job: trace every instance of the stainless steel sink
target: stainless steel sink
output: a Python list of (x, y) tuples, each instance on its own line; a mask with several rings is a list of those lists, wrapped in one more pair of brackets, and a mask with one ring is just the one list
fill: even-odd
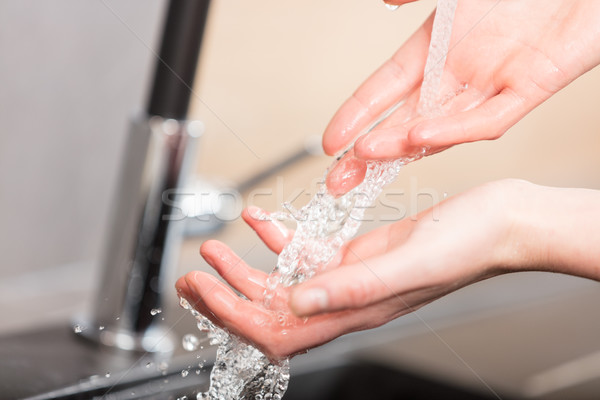
[[(94, 398), (115, 399), (154, 398), (159, 399), (180, 398), (186, 394), (190, 399), (199, 390), (206, 388), (209, 374), (198, 367), (197, 353), (176, 355), (172, 358), (153, 354), (120, 351), (96, 344), (75, 334), (68, 324), (62, 324), (52, 328), (11, 335), (1, 339), (0, 350), (0, 388), (1, 398), (6, 400), (21, 399), (90, 399)], [(210, 359), (211, 355), (207, 353), (205, 357)]]
[[(387, 388), (393, 393), (407, 393), (408, 399), (416, 393), (428, 393), (429, 389), (444, 390), (456, 396), (447, 398), (489, 398), (494, 395), (482, 382), (487, 384), (504, 399), (558, 399), (563, 398), (586, 399), (600, 388), (600, 377), (583, 373), (585, 368), (594, 374), (593, 361), (584, 357), (578, 365), (578, 357), (585, 356), (593, 348), (599, 325), (585, 318), (594, 308), (600, 292), (594, 282), (546, 274), (525, 274), (486, 281), (457, 292), (420, 310), (373, 331), (349, 335), (292, 360), (291, 383), (286, 399), (308, 398), (323, 399), (349, 395), (350, 388), (357, 393), (374, 386)], [(192, 398), (207, 387), (210, 364), (215, 358), (211, 351), (188, 353), (180, 348), (167, 360), (162, 355), (126, 352), (96, 344), (74, 333), (69, 321), (57, 321), (55, 326), (0, 337), (0, 397), (4, 400), (29, 399), (132, 399), (136, 398), (163, 399)], [(164, 311), (180, 323), (168, 322), (178, 338), (195, 331), (194, 319), (182, 310), (173, 309)], [(553, 371), (564, 366), (579, 368), (581, 379), (547, 386)], [(204, 370), (198, 370), (198, 361), (208, 360)], [(511, 296), (490, 296), (511, 289)], [(566, 313), (578, 307), (582, 313)]]

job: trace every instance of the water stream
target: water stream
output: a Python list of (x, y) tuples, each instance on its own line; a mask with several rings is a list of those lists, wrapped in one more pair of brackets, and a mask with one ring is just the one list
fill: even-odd
[[(385, 186), (395, 179), (403, 165), (423, 156), (423, 152), (408, 158), (391, 161), (368, 162), (366, 177), (362, 183), (340, 198), (334, 198), (323, 185), (309, 203), (297, 210), (285, 205), (291, 212), (272, 214), (277, 218), (293, 219), (297, 224), (293, 239), (283, 250), (278, 258), (277, 265), (267, 280), (264, 306), (272, 309), (271, 300), (278, 287), (295, 285), (311, 277), (330, 261), (341, 247), (355, 235), (361, 224), (365, 210), (374, 202)], [(289, 359), (274, 364), (256, 348), (246, 343), (238, 337), (218, 327), (191, 307), (185, 299), (181, 299), (181, 305), (192, 313), (197, 320), (200, 331), (207, 332), (210, 344), (218, 346), (216, 360), (211, 373), (209, 391), (198, 394), (197, 399), (224, 400), (251, 399), (256, 400), (280, 400), (286, 391), (289, 380)], [(419, 104), (419, 114), (429, 117), (437, 114), (438, 93), (450, 36), (456, 0), (439, 0), (433, 28), (432, 37)], [(287, 324), (284, 315), (280, 323)]]

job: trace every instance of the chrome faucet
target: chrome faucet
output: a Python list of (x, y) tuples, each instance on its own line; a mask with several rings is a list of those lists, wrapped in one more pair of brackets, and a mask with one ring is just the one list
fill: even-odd
[(199, 52), (209, 6), (209, 0), (171, 0), (168, 7), (161, 47), (146, 115), (142, 115), (134, 121), (126, 149), (110, 227), (102, 261), (103, 276), (100, 281), (96, 300), (82, 335), (106, 345), (128, 350), (155, 352), (172, 352), (174, 345), (166, 330), (160, 326), (160, 318), (153, 318), (162, 306), (161, 294), (174, 260), (174, 252), (181, 237), (181, 224), (173, 224), (174, 202), (164, 200), (165, 193), (175, 193), (184, 186), (190, 166), (193, 162), (197, 139), (203, 132), (202, 122), (186, 120)]
[[(202, 122), (186, 120), (201, 42), (209, 7), (209, 0), (170, 0), (151, 94), (146, 114), (135, 119), (132, 125), (114, 203), (112, 224), (109, 229), (101, 265), (102, 276), (90, 317), (77, 321), (79, 334), (102, 344), (121, 349), (147, 352), (170, 353), (174, 348), (174, 340), (156, 315), (162, 308), (162, 294), (173, 270), (181, 240), (185, 233), (196, 235), (213, 231), (223, 225), (216, 215), (193, 215), (180, 200), (171, 196), (195, 194), (194, 182), (188, 182), (189, 170), (193, 164), (196, 144), (204, 129)], [(319, 154), (320, 138), (317, 143), (310, 140), (298, 151), (242, 182), (234, 190), (239, 193), (243, 192), (268, 177), (308, 156)]]

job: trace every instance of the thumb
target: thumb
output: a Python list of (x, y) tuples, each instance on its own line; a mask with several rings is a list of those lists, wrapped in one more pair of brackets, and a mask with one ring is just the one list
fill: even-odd
[(316, 276), (292, 289), (289, 302), (290, 308), (297, 316), (304, 317), (347, 309), (364, 307), (396, 295), (393, 289), (393, 272), (394, 266), (392, 260), (387, 260), (388, 257), (379, 257), (374, 259), (370, 259), (368, 264), (362, 260), (358, 263), (338, 268)]

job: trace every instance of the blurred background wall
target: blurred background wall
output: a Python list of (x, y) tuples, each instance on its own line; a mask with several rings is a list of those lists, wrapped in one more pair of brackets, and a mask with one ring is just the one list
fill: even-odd
[(155, 47), (163, 1), (87, 2), (64, 0), (46, 2), (26, 1), (3, 1), (0, 5), (0, 47), (3, 53), (0, 65), (0, 191), (2, 210), (0, 245), (2, 257), (1, 273), (3, 277), (42, 269), (78, 260), (93, 259), (97, 255), (124, 141), (128, 118), (142, 103), (151, 71), (152, 53), (140, 41)]

